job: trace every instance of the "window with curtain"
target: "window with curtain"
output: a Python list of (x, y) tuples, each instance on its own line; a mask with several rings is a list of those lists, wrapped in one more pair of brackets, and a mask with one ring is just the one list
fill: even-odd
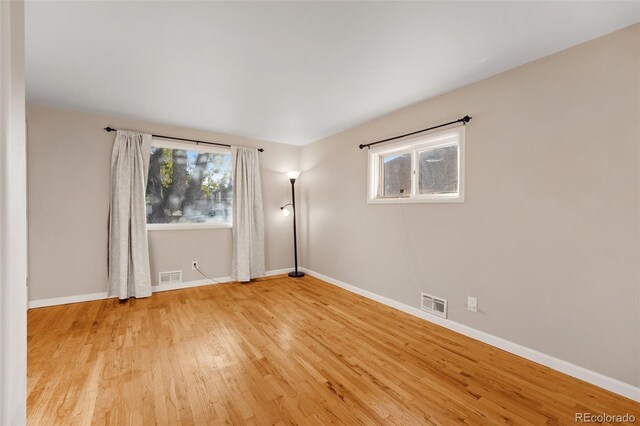
[(146, 195), (147, 229), (177, 229), (207, 227), (230, 227), (232, 223), (232, 174), (231, 153), (229, 149), (191, 144), (185, 144), (153, 139), (152, 144)]

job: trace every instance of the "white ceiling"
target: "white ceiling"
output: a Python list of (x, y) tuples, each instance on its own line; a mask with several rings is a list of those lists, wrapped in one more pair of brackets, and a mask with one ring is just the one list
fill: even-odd
[(26, 41), (27, 91), (29, 101), (100, 112), (299, 145), (309, 143), (420, 100), (440, 94), (640, 21), (640, 2), (339, 2), (234, 2), (109, 2), (28, 2), (26, 6)]

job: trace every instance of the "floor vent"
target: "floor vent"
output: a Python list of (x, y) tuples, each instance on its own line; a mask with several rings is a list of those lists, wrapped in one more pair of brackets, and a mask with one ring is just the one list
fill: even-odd
[(159, 272), (159, 286), (168, 285), (174, 285), (182, 283), (182, 270), (177, 271)]
[(438, 316), (443, 318), (447, 318), (447, 300), (440, 298), (424, 293), (422, 293), (421, 304), (421, 309), (427, 312)]

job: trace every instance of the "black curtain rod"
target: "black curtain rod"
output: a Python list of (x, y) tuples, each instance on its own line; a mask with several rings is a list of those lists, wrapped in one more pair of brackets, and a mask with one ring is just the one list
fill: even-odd
[[(198, 144), (216, 145), (217, 146), (231, 147), (232, 145), (219, 143), (202, 141), (198, 140), (182, 138), (153, 134), (152, 137), (182, 141), (195, 143)], [(103, 129), (108, 132), (118, 131), (114, 128), (109, 127)], [(258, 148), (258, 152), (264, 152), (264, 148)]]
[(462, 123), (465, 125), (473, 118), (467, 115), (457, 120), (435, 126), (420, 130), (398, 136), (393, 137), (378, 141), (367, 144), (360, 144), (358, 148), (362, 149), (366, 147), (369, 148), (370, 146), (394, 140), (403, 138), (409, 136), (427, 131), (443, 127), (457, 123)]

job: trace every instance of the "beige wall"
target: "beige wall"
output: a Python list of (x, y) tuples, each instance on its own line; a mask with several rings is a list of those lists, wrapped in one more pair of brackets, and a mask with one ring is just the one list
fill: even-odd
[[(292, 267), (291, 221), (280, 214), (279, 206), (290, 200), (290, 184), (282, 172), (298, 167), (300, 148), (287, 145), (157, 124), (98, 114), (28, 104), (27, 111), (28, 139), (30, 290), (30, 300), (35, 300), (105, 292), (107, 288), (107, 228), (110, 186), (110, 161), (114, 135), (101, 130), (108, 125), (160, 134), (266, 148), (260, 155), (265, 215), (266, 259), (267, 271)], [(212, 277), (228, 276), (230, 272), (231, 229), (208, 229), (204, 230), (183, 230), (149, 231), (150, 257), (153, 281), (156, 285), (158, 271), (183, 270), (183, 281), (199, 280), (204, 278), (191, 269), (191, 260), (198, 260), (200, 269)]]
[[(303, 174), (300, 180), (303, 221), (303, 265), (312, 270), (418, 308), (420, 291), (448, 298), (450, 319), (568, 361), (636, 386), (640, 383), (640, 27), (634, 26), (410, 107), (304, 147), (301, 156)], [(367, 151), (356, 146), (467, 115), (474, 116), (466, 132), (466, 190), (464, 204), (366, 205)], [(478, 297), (479, 313), (466, 310), (466, 296)]]

